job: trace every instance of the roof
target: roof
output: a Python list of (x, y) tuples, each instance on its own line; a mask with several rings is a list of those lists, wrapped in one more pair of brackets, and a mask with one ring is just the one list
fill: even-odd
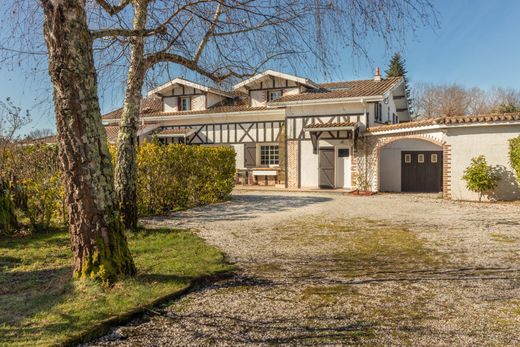
[(235, 90), (239, 89), (248, 85), (267, 76), (272, 76), (292, 81), (296, 82), (307, 87), (314, 88), (319, 88), (319, 85), (311, 80), (293, 75), (287, 74), (280, 72), (272, 70), (267, 70), (263, 72), (241, 82), (235, 85), (233, 88)]
[(170, 89), (177, 84), (186, 86), (215, 94), (227, 97), (232, 97), (232, 94), (222, 90), (215, 88), (206, 86), (181, 78), (175, 78), (175, 79), (164, 84), (148, 92), (148, 96), (160, 94)]
[(182, 111), (166, 112), (158, 112), (146, 114), (142, 114), (141, 117), (154, 117), (169, 116), (176, 115), (174, 116), (191, 115), (207, 114), (220, 113), (226, 113), (246, 111), (256, 111), (263, 110), (267, 109), (267, 106), (255, 107), (250, 107), (247, 105), (231, 105), (229, 106), (224, 106), (212, 107), (207, 109), (201, 110)]
[(163, 129), (156, 133), (159, 136), (168, 136), (183, 135), (185, 136), (191, 134), (195, 130), (189, 127), (185, 127), (183, 128), (167, 129)]
[(26, 139), (19, 142), (23, 145), (35, 145), (50, 144), (54, 144), (58, 142), (58, 136), (56, 135), (49, 135), (51, 136), (46, 136), (41, 138), (33, 139)]
[[(141, 116), (142, 116), (148, 113), (162, 111), (163, 106), (162, 105), (162, 99), (154, 96), (142, 98), (140, 108)], [(103, 115), (102, 119), (106, 120), (113, 119), (117, 119), (121, 118), (123, 108), (119, 108)]]
[(367, 131), (371, 133), (405, 129), (438, 125), (453, 125), (460, 124), (483, 123), (506, 121), (520, 121), (520, 113), (504, 113), (500, 114), (469, 115), (455, 116), (443, 116), (416, 121), (403, 123), (386, 125), (369, 128)]
[(356, 127), (358, 123), (352, 122), (330, 122), (328, 123), (322, 123), (310, 124), (303, 127), (306, 129), (320, 129), (339, 128), (352, 127)]
[(119, 131), (119, 126), (106, 126), (104, 127), (107, 135), (107, 139), (109, 143), (116, 143)]
[(382, 96), (396, 85), (403, 81), (402, 77), (397, 77), (393, 78), (388, 78), (380, 81), (370, 80), (363, 80), (325, 83), (320, 84), (320, 89), (314, 90), (309, 90), (303, 93), (283, 96), (272, 103), (274, 104), (298, 101), (344, 98), (364, 97), (375, 96)]

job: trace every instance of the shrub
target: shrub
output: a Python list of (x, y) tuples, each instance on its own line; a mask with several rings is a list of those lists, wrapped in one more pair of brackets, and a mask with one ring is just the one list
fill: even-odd
[(518, 136), (518, 137), (510, 139), (509, 142), (509, 157), (511, 165), (516, 174), (517, 181), (520, 183), (520, 136)]
[(9, 160), (5, 160), (5, 179), (8, 195), (16, 208), (21, 211), (21, 217), (25, 217), (33, 230), (48, 230), (51, 224), (65, 224), (65, 199), (59, 162), (57, 145), (37, 145), (35, 146), (18, 146), (11, 148), (7, 155)]
[(177, 145), (160, 145), (156, 143), (145, 143), (138, 148), (138, 209), (140, 214), (155, 214), (217, 202), (226, 199), (233, 189), (235, 170), (235, 153), (233, 149), (228, 147), (212, 147)]
[(10, 234), (15, 232), (18, 226), (17, 218), (15, 212), (14, 204), (9, 193), (7, 189), (2, 188), (3, 184), (0, 184), (0, 234)]
[(482, 198), (482, 195), (486, 192), (493, 190), (497, 185), (499, 178), (495, 173), (492, 167), (488, 165), (486, 160), (484, 156), (480, 154), (480, 156), (472, 158), (470, 166), (467, 167), (464, 172), (463, 178), (466, 182), (467, 188), (471, 191), (477, 192), (479, 195), (479, 202)]

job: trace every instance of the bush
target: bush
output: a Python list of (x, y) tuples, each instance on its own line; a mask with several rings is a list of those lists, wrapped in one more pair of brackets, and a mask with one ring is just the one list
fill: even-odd
[(463, 178), (466, 182), (467, 188), (471, 191), (477, 192), (479, 195), (479, 202), (482, 198), (482, 195), (486, 192), (493, 190), (497, 185), (499, 178), (495, 173), (492, 167), (488, 165), (484, 155), (479, 156), (471, 159), (471, 164), (465, 169), (464, 173)]
[(21, 216), (29, 220), (32, 230), (48, 230), (52, 224), (65, 224), (65, 197), (58, 155), (58, 145), (38, 145), (36, 146), (19, 146), (11, 148), (7, 155), (10, 159), (5, 162), (6, 174), (3, 179), (9, 182), (6, 186), (14, 206), (22, 212)]
[(138, 148), (138, 193), (138, 210), (141, 215), (160, 213), (218, 202), (228, 198), (234, 186), (235, 166), (235, 153), (232, 148), (224, 147), (212, 147), (177, 145), (161, 145), (154, 143), (145, 143)]
[(520, 183), (520, 136), (517, 137), (509, 140), (509, 157), (511, 165), (516, 174), (517, 181)]
[(0, 184), (0, 234), (12, 234), (17, 230), (18, 224), (15, 212), (14, 204), (9, 193), (7, 189), (2, 188), (3, 184)]

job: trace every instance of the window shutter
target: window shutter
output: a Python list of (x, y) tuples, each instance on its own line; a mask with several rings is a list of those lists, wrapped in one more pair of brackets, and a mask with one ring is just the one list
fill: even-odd
[(247, 168), (252, 168), (256, 166), (256, 144), (252, 143), (249, 144), (245, 144), (245, 161), (244, 166)]

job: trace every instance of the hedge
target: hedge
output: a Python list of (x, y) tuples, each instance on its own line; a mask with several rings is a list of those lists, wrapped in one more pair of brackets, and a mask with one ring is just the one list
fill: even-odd
[(519, 136), (509, 140), (509, 157), (511, 165), (515, 172), (516, 173), (517, 181), (520, 182), (520, 136)]
[(158, 214), (170, 211), (218, 202), (228, 198), (234, 186), (235, 166), (235, 151), (229, 147), (213, 147), (191, 146), (179, 144), (162, 145), (154, 143), (145, 143), (138, 148), (138, 210), (141, 215)]
[[(180, 145), (163, 145), (152, 143), (145, 143), (138, 148), (138, 210), (140, 215), (158, 214), (222, 201), (228, 198), (234, 186), (235, 164), (235, 151), (228, 147), (207, 147)], [(1, 166), (4, 169), (0, 173), (0, 233), (12, 233), (18, 224), (14, 210), (19, 211), (23, 220), (27, 220), (33, 230), (46, 230), (53, 225), (61, 225), (66, 224), (65, 196), (58, 156), (58, 147), (54, 145), (40, 145), (36, 146), (15, 147), (10, 150)]]

